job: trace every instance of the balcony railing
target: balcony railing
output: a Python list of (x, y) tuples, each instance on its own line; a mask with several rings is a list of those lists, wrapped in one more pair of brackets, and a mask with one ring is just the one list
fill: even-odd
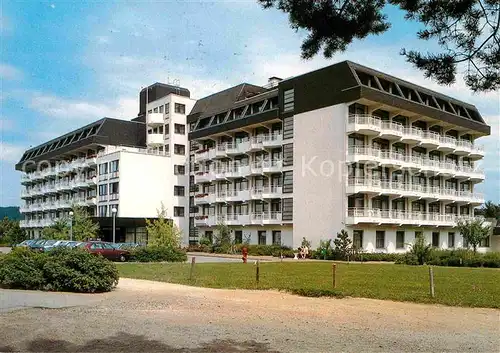
[(466, 164), (458, 164), (448, 161), (439, 161), (419, 155), (408, 155), (395, 151), (390, 151), (374, 148), (362, 146), (350, 146), (348, 149), (348, 161), (353, 162), (361, 161), (368, 162), (374, 162), (382, 164), (396, 164), (402, 167), (417, 169), (422, 171), (426, 170), (444, 174), (450, 173), (480, 179), (484, 179), (484, 173), (482, 169)]
[(427, 131), (414, 127), (406, 127), (397, 122), (384, 121), (377, 117), (370, 115), (350, 115), (348, 118), (348, 131), (362, 131), (368, 134), (382, 135), (392, 136), (402, 140), (420, 145), (436, 146), (438, 150), (447, 150), (462, 154), (470, 154), (471, 157), (480, 157), (484, 155), (484, 149), (480, 146), (478, 146), (467, 140), (459, 139), (452, 136), (447, 136), (431, 131)]
[(480, 193), (475, 193), (470, 191), (447, 188), (443, 187), (426, 185), (415, 183), (407, 183), (380, 179), (360, 178), (349, 178), (347, 192), (352, 193), (364, 192), (369, 193), (396, 195), (400, 197), (409, 197), (414, 196), (431, 199), (438, 199), (457, 201), (462, 201), (472, 203), (480, 204), (484, 203), (484, 195)]
[(368, 223), (383, 224), (407, 224), (418, 225), (441, 226), (447, 226), (454, 227), (460, 219), (461, 220), (474, 219), (475, 217), (467, 215), (430, 213), (415, 211), (393, 210), (387, 209), (365, 208), (348, 208), (346, 223), (349, 224)]

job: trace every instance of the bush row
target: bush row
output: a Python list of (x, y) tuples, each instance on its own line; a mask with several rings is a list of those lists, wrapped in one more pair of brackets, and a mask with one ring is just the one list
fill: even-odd
[(233, 246), (229, 245), (224, 245), (220, 246), (216, 245), (207, 245), (197, 244), (195, 245), (191, 245), (184, 250), (191, 252), (205, 252), (209, 253), (230, 254), (232, 253), (241, 254), (244, 247), (246, 247), (248, 251), (248, 255), (255, 256), (270, 256), (279, 257), (281, 256), (294, 258), (294, 252), (291, 248), (287, 247), (282, 247), (278, 245), (259, 245), (237, 244)]
[[(351, 261), (357, 261), (366, 262), (370, 261), (389, 262), (394, 262), (399, 260), (404, 254), (390, 253), (366, 253), (358, 252), (360, 253), (353, 252), (355, 253), (351, 253), (348, 259)], [(311, 258), (324, 260), (322, 259), (330, 260), (343, 261), (347, 260), (341, 252), (331, 249), (329, 249), (325, 254), (320, 250), (315, 250), (311, 252)]]
[(186, 252), (180, 249), (176, 249), (168, 247), (143, 247), (132, 250), (131, 253), (130, 261), (143, 262), (183, 262), (187, 261), (187, 257)]
[[(441, 266), (468, 267), (481, 267), (500, 268), (500, 253), (496, 252), (482, 254), (478, 253), (474, 254), (471, 250), (461, 249), (459, 250), (434, 250), (431, 252), (426, 260), (426, 264), (430, 265)], [(419, 264), (414, 254), (406, 253), (397, 263), (412, 265), (416, 265)]]
[(45, 253), (36, 252), (23, 248), (15, 248), (12, 252), (0, 258), (0, 286), (7, 288), (34, 290), (43, 290), (90, 293), (111, 291), (117, 284), (119, 279), (116, 265), (100, 256), (93, 255), (81, 249), (61, 248)]

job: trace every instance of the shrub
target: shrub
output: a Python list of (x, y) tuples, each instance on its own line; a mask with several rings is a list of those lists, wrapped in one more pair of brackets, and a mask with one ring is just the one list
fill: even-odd
[(150, 246), (148, 247), (134, 249), (131, 253), (131, 261), (144, 262), (183, 262), (187, 261), (187, 256), (185, 251), (178, 249), (167, 247)]
[[(291, 248), (278, 245), (256, 245), (238, 244), (234, 246), (236, 253), (241, 253), (243, 247), (246, 247), (248, 251), (248, 255), (255, 256), (279, 256), (279, 252), (282, 251), (289, 253), (288, 251), (292, 251)], [(291, 256), (293, 258), (293, 251)]]
[(117, 284), (119, 278), (116, 265), (100, 256), (93, 255), (81, 249), (61, 248), (45, 253), (36, 252), (23, 248), (16, 248), (10, 253), (0, 258), (0, 285), (7, 288), (38, 290), (64, 291), (88, 293), (111, 291)]
[[(426, 262), (428, 265), (443, 266), (466, 267), (485, 267), (500, 268), (500, 253), (491, 253), (481, 254), (465, 249), (459, 249), (457, 250), (434, 250), (431, 254)], [(396, 263), (400, 263), (412, 265), (417, 265), (419, 264), (415, 257), (409, 253)]]
[(186, 248), (185, 249), (186, 252), (205, 252), (207, 253), (212, 252), (212, 246), (210, 245), (203, 244), (199, 243), (201, 244), (192, 244), (190, 245)]

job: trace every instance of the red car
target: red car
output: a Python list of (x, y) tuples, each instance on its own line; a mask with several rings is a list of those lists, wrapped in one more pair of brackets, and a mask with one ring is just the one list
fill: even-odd
[(101, 254), (105, 258), (111, 260), (116, 260), (122, 262), (124, 262), (128, 260), (130, 256), (130, 251), (115, 248), (111, 243), (93, 241), (90, 242), (84, 242), (79, 244), (78, 247), (82, 248), (88, 251), (93, 254)]

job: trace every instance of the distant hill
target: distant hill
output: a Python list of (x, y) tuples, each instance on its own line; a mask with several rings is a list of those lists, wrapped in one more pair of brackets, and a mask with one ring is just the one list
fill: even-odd
[(20, 220), (21, 218), (20, 212), (19, 211), (19, 207), (12, 206), (10, 207), (0, 207), (0, 220), (6, 217), (7, 217), (10, 219), (16, 220)]

